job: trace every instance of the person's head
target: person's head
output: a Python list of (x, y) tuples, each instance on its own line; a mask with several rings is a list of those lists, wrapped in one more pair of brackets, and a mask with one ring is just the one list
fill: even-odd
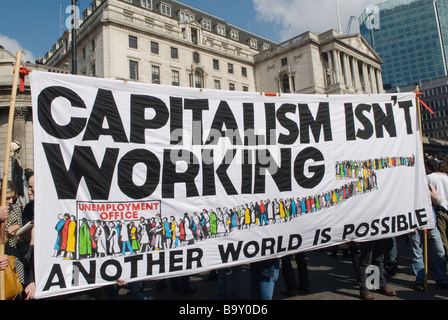
[(436, 172), (438, 170), (438, 166), (437, 162), (433, 159), (431, 158), (429, 158), (425, 160), (425, 165), (426, 173), (428, 174), (434, 172)]
[[(7, 182), (6, 199), (6, 201), (5, 205), (12, 205), (15, 201), (17, 197), (17, 189), (13, 182), (9, 180)], [(3, 189), (1, 188), (0, 188), (1, 191)]]
[(34, 200), (34, 174), (33, 174), (28, 177), (28, 190), (29, 200)]

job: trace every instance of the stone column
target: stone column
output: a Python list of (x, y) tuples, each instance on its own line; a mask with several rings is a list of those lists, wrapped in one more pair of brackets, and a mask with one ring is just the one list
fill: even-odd
[(350, 87), (352, 86), (352, 83), (351, 74), (349, 61), (350, 57), (346, 54), (344, 52), (343, 56), (344, 66), (344, 72), (346, 81), (346, 85)]
[(292, 76), (291, 68), (289, 65), (288, 70), (288, 75), (289, 87), (290, 93), (294, 93), (293, 83)]
[(362, 74), (364, 85), (364, 91), (367, 93), (371, 93), (371, 88), (369, 84), (369, 81), (367, 73), (367, 64), (363, 62), (362, 65)]
[(376, 78), (375, 71), (373, 66), (369, 66), (370, 82), (371, 80), (372, 93), (378, 93), (377, 91)]
[(352, 57), (351, 60), (352, 77), (353, 81), (353, 87), (358, 90), (360, 89), (359, 79), (359, 75), (357, 59), (354, 57)]
[(334, 80), (334, 71), (332, 53), (333, 52), (329, 51), (327, 53), (329, 65), (330, 79), (330, 83), (328, 83), (328, 86), (333, 85), (335, 81)]
[(383, 83), (382, 79), (381, 70), (377, 69), (376, 70), (377, 79), (378, 85), (378, 91), (379, 93), (383, 93), (384, 89), (383, 88)]
[(341, 74), (340, 72), (341, 68), (339, 56), (339, 52), (336, 50), (332, 50), (334, 63), (335, 75), (335, 83), (341, 83)]
[(13, 134), (12, 139), (17, 141), (21, 144), (21, 148), (18, 154), (20, 159), (23, 164), (25, 159), (25, 154), (24, 149), (25, 151), (26, 135), (26, 128), (25, 124), (28, 113), (28, 108), (25, 106), (17, 106), (14, 113)]

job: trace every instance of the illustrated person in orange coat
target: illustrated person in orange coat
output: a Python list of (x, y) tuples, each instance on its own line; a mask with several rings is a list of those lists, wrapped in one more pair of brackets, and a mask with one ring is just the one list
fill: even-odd
[(64, 259), (73, 259), (75, 251), (76, 241), (76, 235), (75, 237), (76, 227), (75, 216), (72, 215), (70, 219), (69, 220), (67, 237), (66, 256)]

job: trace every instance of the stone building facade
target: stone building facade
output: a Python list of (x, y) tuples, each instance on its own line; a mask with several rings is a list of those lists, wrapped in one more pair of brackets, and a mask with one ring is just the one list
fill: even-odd
[[(343, 35), (333, 30), (318, 35), (308, 32), (279, 44), (230, 24), (219, 18), (175, 0), (96, 0), (81, 14), (76, 44), (76, 74), (101, 78), (199, 88), (260, 92), (319, 94), (382, 93), (381, 70), (381, 59), (360, 35)], [(21, 143), (20, 157), (23, 166), (33, 168), (33, 146), (31, 92), (27, 82), (26, 91), (18, 94), (13, 138)], [(26, 64), (27, 68), (55, 72), (71, 73), (72, 69), (71, 31), (67, 30), (44, 57), (44, 65)], [(0, 135), (5, 137), (9, 107), (15, 56), (0, 47)], [(4, 156), (4, 144), (0, 142), (0, 157)]]

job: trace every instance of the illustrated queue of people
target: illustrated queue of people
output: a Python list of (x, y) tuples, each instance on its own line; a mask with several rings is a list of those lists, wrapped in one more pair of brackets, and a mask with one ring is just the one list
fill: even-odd
[[(278, 223), (287, 222), (304, 214), (312, 213), (335, 205), (356, 195), (371, 191), (377, 188), (377, 177), (375, 171), (398, 166), (414, 166), (414, 156), (410, 157), (392, 157), (362, 161), (343, 161), (335, 164), (337, 179), (350, 179), (350, 181), (338, 188), (313, 196), (290, 198), (270, 199), (247, 203), (230, 208), (226, 207), (199, 211), (192, 214), (184, 213), (183, 217), (161, 217), (160, 213), (153, 217), (147, 218), (141, 217), (139, 221), (130, 221), (120, 220), (116, 221), (90, 220), (86, 218), (77, 221), (75, 216), (67, 213), (59, 216), (59, 221), (55, 227), (57, 235), (54, 251), (56, 256), (66, 259), (73, 259), (79, 243), (79, 259), (99, 256), (132, 254), (146, 252), (154, 250), (166, 250), (221, 236), (226, 236), (232, 231), (241, 230)], [(77, 224), (79, 224), (79, 236), (76, 235)]]

